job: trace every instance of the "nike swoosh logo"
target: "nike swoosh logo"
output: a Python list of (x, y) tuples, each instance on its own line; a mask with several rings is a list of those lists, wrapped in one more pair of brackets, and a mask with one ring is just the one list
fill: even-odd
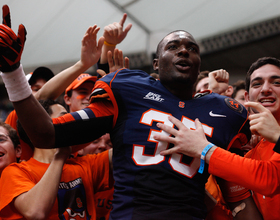
[(226, 115), (215, 114), (211, 111), (210, 110), (209, 115), (212, 117), (226, 117)]

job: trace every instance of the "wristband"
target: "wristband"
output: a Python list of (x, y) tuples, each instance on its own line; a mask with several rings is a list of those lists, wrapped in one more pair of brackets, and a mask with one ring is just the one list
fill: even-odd
[(280, 137), (279, 137), (273, 149), (275, 152), (280, 153)]
[(198, 171), (201, 175), (203, 173), (205, 164), (205, 156), (210, 149), (215, 145), (211, 143), (209, 143), (203, 150), (201, 154), (201, 161), (200, 166)]
[(26, 78), (21, 64), (20, 67), (13, 71), (8, 73), (2, 73), (1, 75), (7, 91), (9, 98), (9, 99), (11, 102), (15, 102), (20, 101), (28, 97), (32, 94), (32, 91), (28, 82)]
[(105, 41), (104, 40), (104, 44), (108, 46), (115, 47), (117, 45), (115, 44), (111, 44)]

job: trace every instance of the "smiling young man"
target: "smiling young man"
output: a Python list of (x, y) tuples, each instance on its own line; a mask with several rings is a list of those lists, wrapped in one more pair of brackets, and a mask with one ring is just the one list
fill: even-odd
[[(68, 114), (53, 120), (46, 114), (31, 94), (26, 84), (22, 83), (16, 86), (23, 73), (22, 67), (18, 67), (18, 62), (14, 65), (9, 64), (10, 72), (2, 74), (7, 89), (21, 122), (32, 141), (42, 148), (59, 147), (91, 142), (105, 133), (110, 132), (114, 149), (113, 156), (113, 169), (115, 184), (113, 204), (113, 209), (110, 214), (110, 219), (169, 219), (204, 219), (206, 215), (206, 207), (203, 201), (205, 194), (204, 187), (209, 174), (206, 170), (198, 172), (200, 160), (178, 154), (170, 156), (163, 156), (158, 153), (163, 150), (169, 148), (167, 143), (155, 141), (152, 137), (155, 133), (164, 133), (156, 127), (156, 122), (162, 122), (172, 126), (167, 117), (172, 114), (183, 121), (187, 125), (193, 128), (195, 118), (203, 116), (203, 122), (211, 141), (222, 146), (227, 149), (236, 139), (245, 142), (250, 135), (247, 117), (247, 110), (236, 108), (234, 100), (212, 93), (199, 97), (193, 98), (193, 86), (197, 78), (201, 62), (199, 48), (192, 35), (185, 31), (178, 30), (167, 34), (158, 45), (156, 57), (153, 64), (154, 70), (158, 71), (160, 80), (156, 80), (143, 71), (137, 70), (120, 69), (107, 75), (96, 82), (91, 97), (89, 106), (82, 110)], [(226, 120), (221, 117), (215, 120), (208, 113), (212, 111), (220, 115), (223, 109), (229, 115)], [(1, 38), (5, 39), (11, 35), (6, 26), (0, 25), (2, 32)], [(15, 95), (18, 90), (22, 92), (20, 96)], [(12, 45), (6, 45), (12, 49)], [(20, 55), (16, 62), (20, 61)]]

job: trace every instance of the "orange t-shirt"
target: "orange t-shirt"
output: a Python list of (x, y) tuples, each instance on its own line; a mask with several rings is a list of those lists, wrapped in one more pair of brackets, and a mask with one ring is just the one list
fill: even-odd
[(259, 144), (245, 155), (245, 158), (230, 153), (218, 147), (212, 154), (209, 165), (209, 173), (220, 177), (229, 181), (234, 182), (247, 188), (253, 190), (253, 197), (256, 204), (264, 219), (268, 220), (273, 219), (280, 219), (280, 214), (278, 209), (280, 206), (280, 189), (279, 185), (280, 181), (280, 154), (273, 151), (274, 145), (276, 145), (262, 139)]
[[(68, 219), (72, 216), (79, 216), (79, 219), (87, 219), (90, 215), (92, 219), (96, 219), (96, 207), (94, 195), (95, 192), (106, 190), (112, 187), (113, 183), (112, 176), (109, 171), (109, 160), (108, 151), (106, 151), (97, 155), (89, 155), (82, 157), (68, 159), (64, 165), (60, 183), (55, 203), (47, 219)], [(12, 202), (14, 198), (23, 193), (28, 191), (36, 185), (49, 167), (49, 164), (39, 162), (32, 158), (28, 161), (25, 161), (18, 164), (14, 163), (5, 168), (0, 179), (0, 217), (14, 219), (24, 219), (22, 215), (15, 209)]]
[(110, 212), (112, 208), (112, 204), (114, 188), (112, 186), (112, 188), (108, 190), (95, 193), (96, 210), (96, 220), (109, 220), (109, 218)]

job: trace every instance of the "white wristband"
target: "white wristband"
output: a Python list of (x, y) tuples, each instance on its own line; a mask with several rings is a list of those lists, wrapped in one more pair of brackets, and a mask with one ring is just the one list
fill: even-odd
[(25, 74), (23, 70), (22, 65), (19, 65), (21, 66), (14, 71), (7, 73), (1, 73), (2, 78), (6, 88), (9, 98), (9, 99), (11, 102), (15, 102), (23, 100), (30, 96), (32, 93), (32, 91), (28, 82), (25, 76)]

